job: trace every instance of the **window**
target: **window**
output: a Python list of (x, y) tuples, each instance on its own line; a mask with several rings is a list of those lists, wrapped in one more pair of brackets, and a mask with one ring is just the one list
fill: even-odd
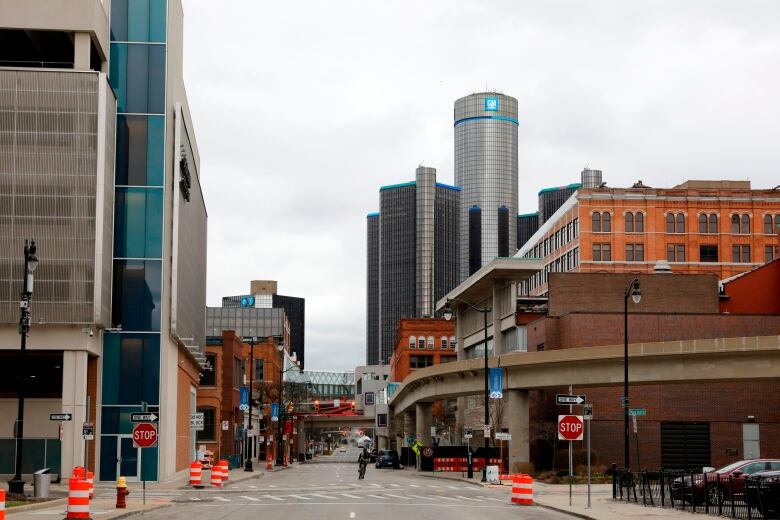
[(604, 212), (602, 215), (602, 231), (605, 232), (610, 232), (611, 230), (611, 214), (608, 212)]
[(382, 414), (377, 414), (376, 419), (376, 426), (379, 427), (387, 427), (388, 423), (388, 414), (386, 413), (380, 413)]
[(440, 357), (440, 362), (441, 364), (451, 362), (457, 361), (457, 357), (455, 356), (447, 355), (443, 355), (441, 356)]
[(601, 213), (595, 211), (592, 215), (592, 231), (595, 232), (601, 232)]
[(735, 263), (750, 263), (750, 245), (733, 245), (732, 248), (732, 261)]
[(670, 213), (669, 212), (666, 216), (666, 233), (674, 233), (675, 227), (675, 221), (674, 214)]
[(409, 339), (409, 348), (413, 349), (416, 348), (416, 343), (417, 339), (416, 336), (410, 336)]
[(445, 349), (448, 348), (448, 339), (446, 336), (442, 336), (440, 340), (441, 342), (441, 348)]
[(410, 357), (410, 368), (413, 369), (424, 368), (433, 365), (433, 355), (414, 355)]
[(611, 244), (606, 244), (595, 243), (593, 246), (593, 261), (611, 261)]
[(375, 396), (374, 392), (366, 392), (364, 395), (364, 404), (369, 406), (374, 405), (375, 401)]
[(735, 214), (731, 216), (731, 233), (734, 234), (739, 234), (740, 230), (740, 220), (739, 215)]
[(769, 245), (771, 246), (765, 246), (765, 262), (770, 262), (774, 260), (774, 259), (778, 257), (777, 246), (773, 246)]
[(424, 349), (425, 347), (425, 337), (422, 336), (418, 338), (418, 348), (420, 349)]
[(717, 234), (718, 232), (718, 216), (715, 214), (710, 214), (708, 220), (708, 232), (711, 234)]
[(772, 215), (765, 215), (764, 220), (764, 234), (778, 234), (778, 228), (780, 228), (780, 214), (774, 216), (774, 220)]
[(643, 233), (644, 231), (644, 214), (641, 212), (637, 212), (635, 215), (635, 232), (639, 233)]
[(254, 380), (260, 381), (264, 381), (264, 359), (255, 359), (254, 362), (255, 367), (254, 376)]
[(715, 214), (700, 214), (699, 217), (699, 234), (718, 234), (718, 216)]
[(640, 262), (644, 261), (644, 248), (643, 244), (626, 244), (626, 262)]
[(455, 336), (450, 336), (449, 340), (450, 348), (455, 349), (456, 347), (456, 340)]
[(238, 389), (242, 386), (244, 378), (243, 377), (243, 363), (240, 358), (234, 357), (233, 383), (233, 388)]
[(750, 216), (747, 214), (742, 214), (741, 217), (738, 213), (731, 216), (731, 234), (750, 234)]
[(750, 234), (750, 218), (748, 214), (743, 214), (741, 218), (741, 233), (744, 234)]
[(718, 262), (718, 245), (700, 245), (700, 262)]
[(685, 233), (685, 218), (683, 213), (678, 213), (676, 216), (676, 223), (675, 232), (678, 233)]
[(201, 374), (200, 386), (215, 386), (216, 378), (216, 371), (217, 355), (213, 353), (205, 353), (206, 361), (206, 367)]
[(682, 244), (667, 244), (667, 261), (672, 262), (685, 262), (685, 246)]
[(708, 233), (707, 232), (707, 215), (705, 214), (700, 214), (699, 217), (699, 233), (704, 234)]
[(428, 340), (427, 345), (429, 349), (433, 349), (434, 347), (434, 337), (432, 336), (428, 336)]
[(216, 440), (215, 431), (215, 409), (211, 407), (198, 407), (198, 412), (203, 414), (203, 429), (197, 432), (196, 437), (198, 442), (205, 441), (212, 441)]
[(634, 214), (630, 212), (628, 212), (625, 216), (625, 231), (628, 232), (633, 232), (634, 230)]

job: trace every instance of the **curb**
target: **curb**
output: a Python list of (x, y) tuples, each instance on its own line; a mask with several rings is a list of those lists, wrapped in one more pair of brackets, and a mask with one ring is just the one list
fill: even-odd
[(535, 501), (534, 505), (550, 510), (554, 511), (570, 516), (586, 520), (599, 520), (595, 517), (586, 515), (586, 514), (574, 512), (565, 509)]
[(62, 498), (34, 503), (25, 505), (10, 507), (5, 509), (6, 515), (10, 515), (18, 512), (22, 512), (35, 510), (67, 504), (67, 496)]
[(444, 476), (437, 476), (426, 473), (421, 472), (417, 472), (417, 476), (422, 476), (428, 478), (436, 479), (441, 480), (447, 480), (465, 483), (476, 486), (482, 488), (490, 486), (492, 484), (483, 484), (480, 482), (475, 482), (454, 477)]
[(131, 511), (120, 514), (116, 516), (110, 517), (110, 520), (116, 520), (129, 517), (140, 514), (168, 507), (169, 507), (173, 504), (160, 504), (155, 506), (144, 509), (137, 510), (135, 511)]

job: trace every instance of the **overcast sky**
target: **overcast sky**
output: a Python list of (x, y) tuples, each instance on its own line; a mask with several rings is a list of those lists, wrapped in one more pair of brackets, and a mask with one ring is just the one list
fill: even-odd
[(519, 212), (535, 211), (540, 188), (577, 182), (583, 165), (602, 170), (610, 186), (626, 186), (639, 179), (652, 187), (669, 187), (688, 179), (750, 179), (755, 188), (780, 185), (780, 1), (735, 1), (434, 1), (241, 1), (185, 0), (185, 78), (201, 156), (201, 178), (209, 214), (208, 305), (219, 305), (221, 296), (248, 292), (250, 279), (278, 279), (280, 294), (306, 297), (306, 366), (311, 369), (350, 369), (365, 363), (366, 213), (378, 210), (378, 187), (411, 180), (419, 163), (438, 168), (438, 181), (453, 183), (453, 105), (455, 98), (488, 88), (516, 97), (519, 102)]

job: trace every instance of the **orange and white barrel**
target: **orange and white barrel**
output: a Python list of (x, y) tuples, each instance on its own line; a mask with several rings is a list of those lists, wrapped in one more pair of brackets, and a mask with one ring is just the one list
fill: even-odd
[(218, 463), (220, 467), (222, 481), (224, 482), (228, 481), (229, 465), (229, 464), (228, 460), (223, 459), (218, 461), (220, 462)]
[(511, 503), (521, 505), (533, 505), (533, 478), (529, 475), (521, 474), (519, 475), (513, 475), (512, 482), (512, 488)]
[(0, 520), (4, 520), (5, 518), (5, 490), (1, 489), (0, 490)]
[(216, 464), (212, 466), (210, 482), (212, 487), (222, 487), (222, 476), (221, 467)]
[(90, 519), (89, 507), (90, 501), (89, 496), (90, 484), (86, 480), (73, 478), (69, 482), (69, 492), (67, 500), (67, 508), (66, 519)]
[(196, 460), (191, 463), (190, 468), (190, 482), (189, 482), (192, 487), (199, 488), (203, 487), (202, 482), (202, 463)]

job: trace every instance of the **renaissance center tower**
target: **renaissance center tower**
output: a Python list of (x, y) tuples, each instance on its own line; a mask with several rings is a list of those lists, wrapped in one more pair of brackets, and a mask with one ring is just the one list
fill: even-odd
[(516, 99), (499, 93), (483, 92), (469, 95), (456, 100), (454, 108), (454, 144), (455, 184), (462, 189), (459, 214), (459, 281), (462, 281), (495, 258), (513, 255), (517, 249), (518, 163), (518, 111)]

